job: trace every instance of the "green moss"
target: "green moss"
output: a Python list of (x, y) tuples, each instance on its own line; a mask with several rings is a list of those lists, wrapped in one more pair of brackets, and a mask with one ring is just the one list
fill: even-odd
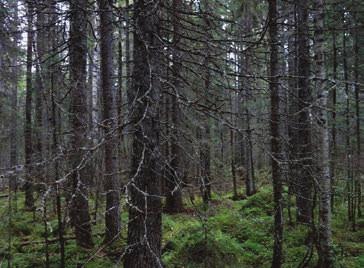
[(163, 254), (163, 260), (167, 267), (232, 267), (241, 264), (241, 253), (243, 249), (239, 242), (219, 230), (215, 230), (211, 232), (206, 232), (199, 226), (191, 226), (183, 230), (174, 238), (179, 242), (173, 244), (174, 248), (172, 251), (168, 251)]
[[(167, 268), (180, 267), (247, 267), (270, 267), (273, 244), (273, 205), (272, 190), (267, 184), (259, 189), (258, 193), (243, 200), (231, 201), (231, 193), (220, 195), (213, 194), (214, 199), (209, 209), (205, 210), (200, 197), (196, 197), (195, 202), (196, 208), (190, 202), (186, 202), (189, 213), (174, 215), (163, 215), (163, 260)], [(22, 210), (23, 196), (19, 194), (18, 211), (12, 213), (12, 225), (8, 224), (7, 200), (0, 200), (0, 212), (2, 219), (0, 226), (0, 259), (5, 260), (8, 256), (8, 237), (10, 229), (12, 237), (11, 249), (13, 260), (13, 267), (43, 267), (45, 260), (45, 248), (43, 243), (37, 243), (23, 246), (24, 241), (44, 241), (44, 227), (41, 214), (37, 211), (34, 222), (32, 213)], [(364, 240), (364, 219), (358, 219), (356, 232), (352, 232), (347, 220), (346, 204), (338, 199), (332, 221), (334, 249), (338, 267), (345, 267), (349, 268), (364, 267), (364, 250), (362, 244)], [(123, 228), (120, 240), (113, 245), (95, 254), (95, 250), (100, 248), (104, 239), (102, 235), (94, 236), (95, 248), (90, 251), (77, 247), (74, 240), (68, 240), (66, 244), (66, 267), (75, 267), (78, 263), (83, 264), (88, 261), (85, 267), (121, 267), (120, 256), (126, 245), (127, 228)], [(291, 226), (284, 224), (284, 268), (295, 268), (302, 260), (307, 251), (305, 244), (309, 228), (299, 224)], [(48, 220), (49, 239), (57, 238), (58, 232), (58, 225), (56, 215), (50, 213)], [(59, 243), (51, 243), (49, 248), (51, 267), (57, 267), (59, 260)], [(99, 217), (97, 224), (93, 226), (93, 233), (103, 233), (104, 229), (103, 217)], [(314, 267), (318, 257), (314, 252), (309, 267)], [(125, 225), (128, 219), (127, 211), (122, 212), (122, 221)], [(71, 228), (67, 228), (67, 236), (73, 236)], [(49, 212), (53, 211), (50, 204)], [(295, 212), (292, 206), (293, 216)]]

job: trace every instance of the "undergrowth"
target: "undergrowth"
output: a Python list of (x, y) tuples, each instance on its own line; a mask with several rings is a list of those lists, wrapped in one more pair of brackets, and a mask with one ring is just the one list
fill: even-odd
[[(273, 243), (273, 204), (271, 187), (266, 185), (260, 188), (256, 194), (243, 200), (233, 201), (230, 194), (220, 195), (214, 195), (210, 207), (206, 208), (198, 197), (193, 205), (186, 203), (186, 213), (175, 215), (163, 215), (163, 261), (166, 267), (212, 268), (223, 267), (270, 267)], [(7, 260), (11, 254), (13, 267), (25, 268), (30, 267), (44, 267), (45, 259), (45, 249), (43, 241), (45, 236), (44, 227), (41, 220), (41, 211), (35, 212), (35, 222), (33, 213), (25, 211), (20, 205), (23, 201), (20, 194), (17, 212), (13, 212), (11, 222), (8, 217), (8, 204), (6, 199), (0, 200), (0, 267), (7, 267)], [(347, 222), (345, 202), (338, 202), (333, 215), (333, 230), (334, 248), (337, 267), (354, 268), (364, 267), (364, 219), (359, 219), (357, 223), (357, 230), (353, 232)], [(90, 268), (103, 267), (121, 267), (123, 250), (126, 242), (126, 231), (124, 227), (120, 240), (111, 247), (102, 247), (103, 218), (100, 216), (93, 228), (95, 248), (91, 250), (84, 250), (76, 246), (75, 241), (71, 239), (67, 240), (66, 247), (66, 267), (86, 267)], [(285, 223), (284, 230), (284, 263), (283, 267), (296, 268), (310, 249), (307, 245), (307, 236), (310, 231), (308, 227), (302, 225)], [(58, 233), (56, 215), (51, 211), (47, 223), (50, 241), (57, 239)], [(58, 267), (59, 259), (58, 243), (50, 243), (49, 248), (49, 255), (51, 267)], [(317, 258), (314, 248), (308, 267), (314, 267)], [(127, 218), (127, 213), (123, 212), (122, 221), (126, 226)], [(72, 232), (69, 227), (65, 236), (72, 237)], [(9, 234), (11, 234), (11, 250), (9, 253)], [(285, 208), (285, 219), (288, 213)], [(296, 211), (292, 210), (293, 216)]]

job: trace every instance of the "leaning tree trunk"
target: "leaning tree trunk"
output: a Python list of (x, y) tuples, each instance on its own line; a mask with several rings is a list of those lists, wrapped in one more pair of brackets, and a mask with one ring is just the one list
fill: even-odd
[(70, 0), (70, 38), (69, 43), (70, 65), (71, 96), (70, 117), (70, 122), (72, 133), (71, 140), (70, 165), (72, 169), (71, 181), (72, 185), (72, 190), (70, 214), (72, 223), (75, 229), (76, 243), (80, 246), (88, 248), (93, 246), (91, 231), (91, 227), (88, 200), (88, 190), (87, 192), (89, 172), (84, 168), (87, 161), (87, 152), (85, 149), (87, 145), (87, 124), (88, 120), (87, 111), (86, 72), (87, 38), (87, 15), (86, 10), (87, 4), (87, 0)]
[(116, 146), (117, 142), (115, 138), (118, 134), (115, 128), (116, 124), (115, 102), (112, 90), (112, 85), (113, 81), (112, 77), (113, 73), (112, 69), (113, 57), (113, 34), (112, 7), (108, 0), (99, 0), (98, 2), (100, 11), (101, 67), (101, 83), (102, 97), (103, 119), (103, 123), (105, 139), (104, 156), (104, 189), (106, 193), (105, 233), (105, 242), (109, 243), (115, 240), (120, 234), (120, 214), (119, 209), (120, 205), (119, 178), (117, 175), (117, 169)]
[(124, 266), (130, 268), (137, 268), (141, 267), (148, 268), (162, 267), (161, 258), (161, 239), (162, 235), (161, 224), (161, 215), (162, 205), (161, 201), (160, 156), (160, 134), (159, 107), (161, 92), (160, 74), (161, 70), (161, 53), (162, 45), (159, 36), (161, 3), (157, 0), (148, 1), (144, 0), (139, 0), (134, 3), (135, 10), (134, 17), (135, 21), (134, 46), (134, 69), (132, 79), (132, 88), (128, 89), (128, 98), (131, 105), (129, 109), (133, 126), (133, 153), (130, 180), (127, 186), (129, 198), (128, 246), (125, 258)]
[(317, 267), (326, 268), (330, 268), (334, 266), (334, 261), (332, 249), (331, 218), (331, 200), (330, 196), (331, 190), (330, 165), (330, 143), (329, 138), (328, 115), (327, 109), (328, 105), (328, 98), (329, 92), (325, 80), (324, 51), (324, 5), (323, 0), (314, 0), (314, 24), (315, 28), (314, 37), (315, 69), (315, 87), (318, 98), (317, 113), (317, 125), (318, 129), (317, 133), (318, 143), (320, 147), (317, 151), (318, 155), (318, 164), (319, 170), (318, 177), (319, 209), (318, 246), (318, 251), (319, 259)]
[(272, 265), (273, 268), (279, 268), (282, 264), (282, 253), (283, 231), (283, 199), (282, 194), (283, 190), (282, 181), (282, 173), (280, 163), (282, 157), (280, 137), (281, 136), (280, 129), (280, 101), (278, 73), (279, 66), (278, 57), (278, 41), (277, 10), (277, 4), (276, 0), (269, 0), (269, 22), (270, 44), (271, 51), (270, 52), (270, 86), (271, 102), (271, 137), (272, 167), (273, 191), (275, 208), (274, 221), (274, 243)]
[(29, 1), (27, 9), (27, 24), (28, 29), (27, 44), (26, 71), (26, 87), (25, 120), (24, 137), (24, 141), (25, 149), (24, 147), (25, 157), (25, 183), (24, 187), (25, 191), (25, 208), (32, 210), (34, 206), (33, 188), (32, 181), (32, 168), (31, 166), (33, 150), (32, 147), (32, 86), (32, 56), (33, 48), (32, 50), (34, 32), (33, 31), (33, 8), (31, 3)]

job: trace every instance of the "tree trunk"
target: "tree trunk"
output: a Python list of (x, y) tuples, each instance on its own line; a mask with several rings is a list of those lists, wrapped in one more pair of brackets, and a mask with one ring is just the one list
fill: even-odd
[[(347, 60), (346, 33), (345, 29), (342, 36), (343, 56), (343, 70), (344, 74), (345, 94), (345, 143), (346, 165), (346, 173), (347, 175), (346, 180), (346, 184), (348, 212), (348, 217), (349, 221), (351, 221), (353, 229), (355, 229), (355, 216), (353, 202), (353, 185), (352, 162), (352, 148), (350, 139), (351, 133), (350, 110), (350, 103), (349, 78), (349, 74)], [(345, 22), (345, 13), (343, 10), (343, 22)]]
[(297, 221), (304, 223), (311, 223), (312, 219), (312, 180), (311, 171), (312, 167), (311, 138), (311, 130), (309, 112), (311, 101), (311, 92), (309, 82), (310, 69), (309, 54), (309, 43), (308, 20), (308, 3), (305, 1), (297, 1), (297, 9), (298, 59), (298, 115), (297, 126), (298, 130), (297, 159), (297, 171), (298, 181), (296, 181), (296, 185), (297, 189), (296, 193), (297, 215)]
[(104, 133), (105, 137), (104, 158), (105, 171), (104, 178), (104, 189), (106, 193), (105, 234), (105, 242), (109, 243), (117, 239), (120, 234), (120, 213), (119, 209), (120, 205), (119, 178), (117, 175), (117, 156), (116, 145), (117, 143), (115, 137), (117, 137), (116, 124), (116, 119), (114, 95), (112, 91), (113, 75), (112, 69), (113, 57), (113, 32), (112, 7), (107, 0), (98, 0), (100, 12), (100, 17), (101, 67), (101, 83), (102, 97), (103, 119)]
[(87, 189), (89, 181), (88, 181), (90, 174), (85, 168), (87, 153), (85, 149), (87, 145), (87, 123), (88, 121), (87, 112), (86, 72), (87, 38), (87, 14), (85, 10), (87, 6), (87, 0), (70, 0), (70, 38), (69, 43), (70, 65), (71, 96), (70, 117), (70, 123), (72, 131), (71, 141), (70, 164), (72, 171), (71, 179), (72, 181), (72, 194), (70, 216), (75, 229), (76, 243), (80, 246), (90, 249), (93, 245), (91, 233), (91, 227), (88, 200), (88, 193)]
[[(242, 137), (242, 155), (243, 165), (245, 166), (246, 170), (245, 187), (246, 185), (246, 195), (249, 196), (253, 195), (256, 191), (253, 152), (252, 132), (251, 125), (251, 117), (250, 113), (249, 104), (250, 96), (252, 88), (251, 82), (248, 77), (242, 80), (241, 104), (241, 115), (244, 127), (246, 128), (246, 132), (244, 137)], [(251, 71), (251, 61), (252, 57), (249, 51), (245, 51), (241, 58), (241, 75), (245, 76), (249, 76)], [(248, 33), (252, 31), (252, 17), (250, 8), (248, 3), (246, 7), (247, 10), (242, 22), (243, 31), (240, 34)]]
[[(13, 73), (14, 84), (13, 89), (11, 93), (11, 112), (10, 121), (11, 119), (10, 126), (10, 167), (14, 172), (18, 163), (18, 113), (17, 115), (18, 109), (18, 84), (20, 73), (20, 68), (17, 66), (21, 63), (19, 62), (20, 56), (18, 50), (15, 58), (14, 56), (13, 64), (14, 68)], [(16, 199), (17, 183), (18, 185), (17, 178), (15, 171), (14, 174), (11, 178), (9, 185), (11, 191), (15, 191), (15, 197)], [(14, 22), (16, 31), (18, 31), (20, 22), (19, 21), (19, 17), (18, 2), (14, 0), (15, 10), (15, 17)], [(20, 34), (15, 34), (14, 42), (17, 50), (19, 48)]]
[(288, 65), (289, 79), (288, 83), (289, 87), (288, 110), (288, 134), (289, 138), (288, 142), (289, 154), (288, 174), (289, 200), (292, 195), (297, 195), (297, 186), (298, 180), (297, 171), (298, 171), (296, 159), (297, 159), (297, 147), (299, 136), (298, 138), (297, 123), (298, 103), (297, 76), (298, 78), (297, 67), (298, 62), (297, 57), (297, 38), (298, 40), (297, 31), (297, 4), (292, 2), (288, 21), (289, 25), (291, 25), (289, 33), (288, 50)]
[[(200, 136), (201, 141), (200, 148), (200, 156), (201, 178), (201, 183), (200, 188), (203, 200), (206, 205), (211, 198), (211, 172), (210, 165), (211, 167), (210, 144), (210, 124), (208, 115), (206, 112), (206, 118), (202, 118), (203, 122), (200, 128)], [(209, 98), (211, 87), (211, 76), (209, 67), (210, 61), (210, 55), (211, 49), (210, 45), (211, 33), (211, 22), (209, 16), (210, 8), (207, 0), (203, 0), (201, 4), (202, 4), (203, 8), (203, 13), (202, 17), (203, 21), (203, 27), (205, 32), (204, 41), (204, 45), (205, 47), (203, 63), (204, 69), (204, 100), (207, 104), (209, 102)]]
[(134, 66), (132, 88), (128, 89), (128, 98), (131, 104), (132, 115), (131, 119), (134, 125), (133, 134), (133, 151), (131, 171), (131, 178), (127, 186), (129, 198), (128, 248), (125, 258), (124, 266), (130, 268), (137, 268), (141, 267), (148, 268), (162, 267), (161, 258), (161, 239), (162, 235), (161, 224), (161, 185), (160, 174), (161, 170), (160, 161), (160, 146), (159, 142), (160, 136), (159, 107), (161, 92), (160, 74), (161, 70), (161, 42), (159, 38), (160, 24), (159, 14), (161, 10), (160, 1), (137, 0), (135, 4), (134, 18), (135, 23), (134, 44)]
[(328, 114), (327, 110), (328, 106), (328, 96), (329, 94), (325, 79), (326, 79), (324, 60), (324, 5), (323, 0), (314, 0), (314, 14), (313, 12), (315, 30), (314, 35), (315, 70), (315, 86), (318, 99), (317, 123), (318, 131), (317, 136), (318, 140), (317, 144), (321, 147), (317, 149), (318, 155), (317, 159), (318, 161), (319, 172), (318, 176), (319, 212), (318, 243), (319, 241), (318, 251), (319, 259), (317, 267), (326, 268), (334, 267), (334, 261), (332, 247), (331, 220), (331, 213), (330, 196), (331, 190), (330, 167), (330, 144), (329, 137)]
[(274, 215), (274, 243), (272, 264), (272, 268), (279, 268), (282, 264), (282, 253), (283, 231), (283, 202), (282, 193), (283, 189), (282, 182), (282, 175), (280, 161), (282, 157), (280, 137), (281, 136), (280, 129), (280, 101), (278, 73), (279, 66), (278, 57), (278, 47), (277, 4), (276, 0), (269, 0), (269, 22), (270, 44), (271, 51), (270, 52), (270, 85), (269, 83), (271, 98), (271, 137), (272, 167), (272, 173), (275, 214)]
[(180, 20), (178, 11), (182, 9), (182, 0), (173, 0), (172, 22), (173, 28), (173, 42), (172, 55), (173, 59), (172, 72), (173, 85), (171, 113), (172, 125), (171, 132), (171, 152), (170, 171), (166, 173), (169, 175), (166, 182), (167, 189), (166, 198), (165, 211), (169, 213), (178, 213), (183, 211), (182, 193), (183, 173), (181, 162), (182, 151), (179, 144), (180, 140), (179, 136), (181, 116), (181, 113), (178, 101), (179, 96), (181, 93), (181, 84), (180, 79), (182, 63), (182, 58), (180, 50), (179, 52), (180, 38)]
[(43, 105), (45, 74), (46, 47), (46, 19), (44, 9), (45, 1), (40, 1), (36, 6), (36, 51), (35, 55), (36, 67), (35, 92), (35, 126), (34, 128), (35, 146), (33, 154), (36, 168), (35, 175), (36, 182), (44, 182), (44, 177), (43, 162), (43, 141), (45, 136), (43, 134), (44, 130), (43, 125)]
[(336, 34), (335, 29), (333, 31), (333, 41), (332, 39), (333, 45), (333, 79), (335, 84), (332, 91), (332, 116), (331, 139), (332, 139), (331, 146), (331, 166), (330, 170), (331, 174), (331, 209), (333, 213), (334, 207), (334, 198), (335, 194), (334, 187), (336, 170), (335, 167), (335, 163), (337, 154), (336, 121), (336, 115), (337, 93), (337, 65), (338, 67), (337, 58), (337, 57)]
[(358, 218), (361, 217), (361, 176), (361, 135), (360, 112), (360, 83), (359, 78), (360, 64), (359, 60), (360, 56), (359, 35), (359, 26), (357, 20), (357, 12), (355, 16), (356, 22), (355, 21), (354, 51), (355, 55), (354, 62), (354, 68), (355, 90), (355, 108), (356, 126), (355, 130), (356, 134), (356, 165), (355, 184), (355, 188), (356, 210)]
[(27, 8), (27, 36), (27, 48), (26, 71), (26, 92), (25, 115), (24, 142), (25, 148), (24, 147), (25, 157), (25, 169), (26, 169), (24, 189), (25, 191), (25, 208), (30, 210), (34, 210), (33, 184), (32, 173), (32, 156), (33, 152), (32, 143), (32, 85), (32, 64), (33, 50), (32, 48), (34, 31), (33, 33), (33, 6), (29, 1)]

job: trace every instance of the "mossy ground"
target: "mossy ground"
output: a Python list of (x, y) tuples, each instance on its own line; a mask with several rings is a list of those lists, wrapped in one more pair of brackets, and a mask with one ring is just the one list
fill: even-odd
[[(204, 207), (198, 197), (193, 204), (186, 202), (186, 213), (175, 215), (163, 215), (163, 260), (166, 267), (269, 267), (272, 255), (273, 237), (273, 204), (271, 186), (262, 186), (255, 195), (243, 200), (233, 201), (230, 194), (214, 195), (209, 208)], [(34, 220), (33, 212), (27, 212), (22, 208), (23, 196), (19, 194), (17, 211), (12, 214), (11, 224), (9, 225), (8, 202), (6, 198), (0, 200), (0, 267), (7, 267), (9, 237), (11, 233), (11, 253), (13, 267), (25, 268), (30, 267), (44, 267), (45, 259), (44, 234), (44, 228), (41, 211), (36, 211)], [(334, 247), (337, 267), (364, 267), (364, 219), (359, 219), (357, 223), (357, 231), (353, 232), (347, 221), (345, 202), (337, 202), (333, 219), (333, 229)], [(74, 239), (67, 240), (66, 247), (66, 267), (76, 267), (79, 263), (88, 268), (101, 267), (121, 267), (121, 257), (126, 239), (126, 231), (124, 227), (119, 241), (111, 247), (102, 248), (103, 218), (101, 214), (93, 227), (95, 247), (91, 250), (84, 250), (76, 246)], [(306, 244), (309, 228), (301, 225), (285, 223), (284, 242), (284, 267), (297, 267), (304, 257), (308, 250)], [(57, 239), (57, 221), (51, 203), (48, 208), (49, 212), (48, 224), (49, 240)], [(58, 246), (57, 242), (49, 245), (51, 267), (58, 267), (59, 259)], [(309, 267), (314, 267), (317, 257), (314, 249)], [(122, 221), (125, 226), (127, 220), (127, 213), (122, 213)], [(72, 237), (72, 231), (68, 227), (66, 237)]]

